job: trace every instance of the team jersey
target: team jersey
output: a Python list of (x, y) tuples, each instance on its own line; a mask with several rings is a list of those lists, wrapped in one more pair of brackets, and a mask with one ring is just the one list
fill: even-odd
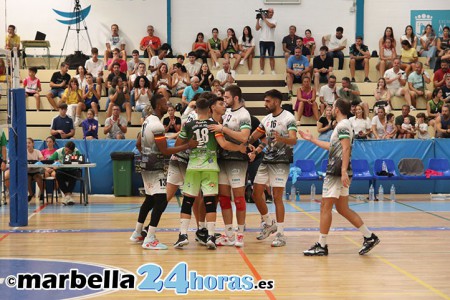
[[(223, 126), (235, 131), (239, 132), (243, 129), (251, 130), (251, 118), (249, 112), (243, 107), (233, 110), (230, 108), (228, 108), (223, 116)], [(234, 151), (222, 150), (219, 155), (220, 160), (232, 160), (247, 161), (249, 156), (238, 151)], [(226, 135), (224, 135), (225, 139), (228, 141), (238, 145), (242, 142), (237, 141)]]
[[(344, 119), (338, 123), (332, 133), (330, 140), (330, 144), (329, 157), (326, 175), (341, 176), (342, 158), (343, 152), (342, 145), (340, 141), (343, 139), (350, 139), (350, 145), (352, 144), (353, 136), (353, 131), (351, 123), (348, 119)], [(350, 177), (352, 174), (351, 164), (349, 159), (349, 164), (347, 172)]]
[(223, 134), (219, 132), (215, 133), (209, 130), (207, 127), (212, 124), (217, 124), (217, 122), (210, 120), (195, 120), (185, 124), (178, 137), (185, 140), (190, 140), (195, 134), (195, 139), (199, 142), (198, 146), (190, 151), (189, 156), (189, 160), (187, 170), (216, 171), (220, 171), (217, 163), (217, 152), (219, 147), (215, 137), (223, 136)]
[[(188, 149), (189, 150), (181, 151), (171, 156), (171, 160), (177, 160), (183, 162), (187, 164), (188, 163), (190, 150)], [(197, 119), (198, 117), (197, 112), (196, 114), (195, 110), (193, 110), (188, 114), (187, 115), (183, 114), (182, 119), (182, 126), (184, 127), (185, 124), (192, 121)]]
[(289, 112), (283, 109), (280, 114), (276, 116), (270, 114), (263, 118), (257, 130), (261, 133), (265, 134), (268, 141), (265, 154), (262, 163), (276, 164), (283, 163), (288, 164), (292, 162), (293, 158), (293, 146), (292, 146), (274, 141), (274, 133), (277, 132), (283, 137), (289, 137), (289, 131), (293, 131), (297, 132), (295, 117)]
[[(158, 148), (156, 144), (156, 140), (166, 140), (165, 135), (165, 130), (163, 125), (158, 117), (154, 115), (149, 115), (146, 119), (142, 125), (141, 130), (141, 137), (142, 153), (142, 157), (147, 156), (153, 159), (163, 167), (164, 165), (164, 159), (163, 155)], [(159, 167), (155, 165), (155, 169), (158, 169)]]

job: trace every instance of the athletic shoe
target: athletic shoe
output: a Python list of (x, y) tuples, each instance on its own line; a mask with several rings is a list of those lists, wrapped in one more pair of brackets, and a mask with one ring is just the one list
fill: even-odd
[(326, 244), (325, 247), (323, 247), (319, 244), (321, 243), (316, 242), (311, 248), (303, 252), (305, 256), (327, 256), (328, 254), (328, 248)]
[(180, 232), (179, 237), (176, 243), (174, 243), (174, 248), (182, 248), (184, 246), (189, 244), (188, 235), (186, 234), (181, 234)]
[(288, 96), (289, 99), (293, 97), (294, 96), (292, 91), (289, 91)]
[(43, 203), (44, 203), (44, 196), (43, 192), (40, 196), (40, 202)]
[(239, 233), (238, 232), (237, 237), (235, 242), (235, 246), (238, 247), (244, 247), (244, 235)]
[(32, 195), (28, 195), (28, 202), (30, 202), (34, 196), (34, 194)]
[(226, 235), (222, 235), (215, 241), (217, 246), (234, 246), (236, 241), (235, 236), (229, 237)]
[(252, 75), (253, 74), (251, 70), (248, 72), (248, 75)]
[(240, 65), (244, 65), (245, 61), (245, 59), (242, 59), (239, 63)]
[(362, 248), (359, 250), (359, 254), (362, 255), (366, 254), (367, 253), (371, 250), (378, 244), (379, 244), (380, 240), (374, 233), (372, 233), (371, 237), (368, 238), (364, 237), (364, 240)]
[(141, 232), (141, 236), (143, 237), (143, 240), (146, 236), (147, 238), (148, 230), (149, 226), (147, 226), (143, 228)]
[(217, 68), (221, 67), (220, 66), (220, 65), (217, 61), (215, 64), (216, 69)]
[(411, 105), (410, 108), (411, 111), (415, 111), (417, 109), (415, 107)]
[(197, 229), (196, 234), (195, 241), (204, 246), (206, 245), (208, 234), (207, 228)]
[(142, 235), (135, 231), (133, 231), (133, 232), (130, 238), (129, 237), (130, 241), (137, 243), (142, 242), (144, 241), (144, 237), (140, 236)]
[(207, 239), (207, 241), (206, 245), (209, 250), (216, 250), (217, 247), (216, 246), (215, 240), (216, 240), (214, 236), (210, 235), (209, 235)]
[(275, 238), (272, 242), (271, 246), (274, 247), (281, 247), (286, 245), (286, 236), (279, 232), (279, 233), (276, 234)]
[(79, 117), (77, 117), (75, 118), (74, 127), (77, 127), (81, 125), (81, 121)]
[(63, 202), (62, 200), (63, 205), (67, 205), (69, 206), (74, 205), (74, 202), (71, 196), (70, 195), (66, 195), (64, 198)]
[(351, 79), (351, 82), (355, 82), (355, 78), (353, 76)]
[(256, 238), (258, 239), (256, 240), (263, 240), (267, 238), (271, 234), (276, 232), (277, 230), (277, 226), (274, 220), (273, 220), (271, 225), (265, 224), (263, 226), (260, 233)]
[(264, 71), (262, 69), (259, 73), (259, 75), (263, 75), (264, 73)]
[(364, 82), (371, 82), (371, 81), (367, 76), (364, 80)]
[(275, 71), (273, 69), (271, 72), (272, 75), (277, 75)]
[(159, 242), (159, 241), (154, 235), (150, 235), (145, 238), (143, 243), (142, 246), (144, 249), (153, 250), (166, 250), (169, 248), (164, 244)]

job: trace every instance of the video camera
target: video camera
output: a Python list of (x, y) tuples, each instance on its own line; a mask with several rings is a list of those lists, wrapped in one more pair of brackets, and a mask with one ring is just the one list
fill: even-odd
[(264, 10), (261, 8), (257, 10), (254, 11), (257, 12), (256, 19), (262, 19), (262, 15), (264, 15), (266, 17), (268, 13), (268, 10)]

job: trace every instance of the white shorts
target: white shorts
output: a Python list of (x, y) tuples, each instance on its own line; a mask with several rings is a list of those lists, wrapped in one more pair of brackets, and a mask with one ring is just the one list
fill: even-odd
[(232, 188), (237, 188), (246, 186), (246, 177), (248, 165), (248, 161), (222, 161), (218, 163), (220, 168), (219, 179), (219, 185), (228, 185)]
[(183, 162), (176, 160), (170, 160), (168, 169), (167, 182), (169, 183), (180, 187), (183, 186), (187, 167), (187, 164)]
[(280, 187), (285, 188), (289, 173), (290, 168), (288, 164), (269, 164), (261, 163), (259, 167), (256, 175), (254, 181), (255, 184), (269, 185), (272, 187)]
[(399, 97), (403, 94), (402, 93), (403, 88), (401, 87), (397, 88), (399, 89), (389, 89), (390, 92), (392, 96), (396, 96)]
[(342, 196), (349, 196), (349, 188), (342, 185), (341, 178), (340, 176), (334, 176), (326, 175), (323, 184), (322, 198), (338, 198)]
[(162, 194), (166, 194), (166, 183), (167, 181), (166, 176), (166, 172), (160, 171), (142, 171), (141, 173), (144, 185), (145, 193), (147, 195)]

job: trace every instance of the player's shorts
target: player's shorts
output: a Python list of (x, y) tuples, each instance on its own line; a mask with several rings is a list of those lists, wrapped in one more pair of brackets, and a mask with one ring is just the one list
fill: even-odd
[(178, 160), (170, 160), (168, 170), (167, 183), (169, 183), (180, 187), (183, 186), (185, 176), (186, 172), (187, 164)]
[(167, 181), (166, 176), (166, 172), (160, 171), (142, 171), (141, 173), (144, 185), (145, 193), (147, 195), (161, 194), (166, 194), (166, 183)]
[(349, 188), (342, 185), (341, 178), (340, 176), (334, 176), (326, 175), (323, 184), (322, 198), (338, 198), (342, 196), (349, 196)]
[(286, 184), (289, 174), (289, 164), (270, 164), (262, 163), (259, 167), (255, 178), (254, 183), (259, 184), (265, 185), (269, 185), (272, 187), (280, 187), (285, 188)]
[(219, 185), (228, 185), (232, 188), (237, 188), (246, 186), (246, 177), (248, 165), (248, 161), (222, 161), (218, 163), (220, 168), (219, 179)]
[(183, 193), (187, 195), (193, 196), (197, 196), (201, 190), (204, 196), (213, 196), (218, 194), (218, 172), (216, 171), (186, 170), (185, 179), (183, 187)]

